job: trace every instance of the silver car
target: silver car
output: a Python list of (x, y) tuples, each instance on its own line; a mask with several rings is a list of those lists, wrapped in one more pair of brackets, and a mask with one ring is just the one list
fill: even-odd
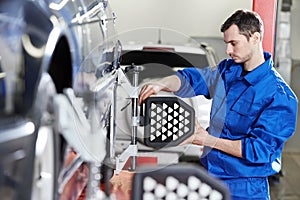
[[(69, 174), (66, 180), (57, 181), (62, 177), (61, 173), (67, 165), (65, 161), (65, 152), (73, 148), (60, 133), (62, 127), (56, 127), (57, 117), (54, 113), (57, 108), (54, 104), (55, 97), (64, 93), (66, 88), (71, 88), (76, 97), (85, 97), (85, 92), (90, 87), (90, 83), (96, 80), (100, 80), (116, 68), (120, 47), (115, 35), (114, 23), (115, 17), (109, 5), (107, 0), (1, 0), (0, 4), (0, 149), (0, 193), (1, 199), (55, 199), (62, 198), (62, 194), (73, 195), (68, 192), (66, 183), (72, 178)], [(109, 105), (105, 104), (99, 116), (105, 119)]]

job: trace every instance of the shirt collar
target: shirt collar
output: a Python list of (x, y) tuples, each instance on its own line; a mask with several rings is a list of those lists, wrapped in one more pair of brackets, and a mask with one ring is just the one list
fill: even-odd
[(251, 85), (255, 85), (258, 82), (264, 78), (271, 69), (273, 65), (272, 57), (270, 53), (266, 52), (264, 52), (264, 54), (265, 62), (263, 63), (248, 74), (245, 77), (244, 75), (244, 79), (250, 83)]

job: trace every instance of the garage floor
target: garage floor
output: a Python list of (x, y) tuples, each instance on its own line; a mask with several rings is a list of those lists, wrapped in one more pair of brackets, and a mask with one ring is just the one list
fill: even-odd
[(300, 153), (284, 153), (282, 157), (283, 168), (282, 173), (283, 175), (280, 177), (279, 182), (274, 181), (270, 181), (270, 186), (271, 200), (300, 200)]

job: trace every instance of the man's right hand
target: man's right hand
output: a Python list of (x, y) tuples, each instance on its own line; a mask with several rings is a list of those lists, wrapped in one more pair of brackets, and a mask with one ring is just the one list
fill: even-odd
[(149, 96), (153, 95), (157, 95), (159, 91), (173, 92), (177, 91), (180, 87), (180, 79), (176, 75), (172, 75), (161, 79), (154, 83), (149, 83), (143, 86), (139, 94), (139, 105), (141, 105)]
[(149, 96), (153, 95), (157, 95), (159, 91), (163, 90), (162, 89), (162, 87), (158, 85), (154, 84), (147, 84), (143, 86), (139, 94), (139, 105), (141, 105)]

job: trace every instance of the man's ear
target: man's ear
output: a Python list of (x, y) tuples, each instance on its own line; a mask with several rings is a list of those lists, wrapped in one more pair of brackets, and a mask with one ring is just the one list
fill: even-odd
[(259, 32), (255, 32), (252, 36), (254, 42), (257, 43), (261, 41), (261, 34)]

